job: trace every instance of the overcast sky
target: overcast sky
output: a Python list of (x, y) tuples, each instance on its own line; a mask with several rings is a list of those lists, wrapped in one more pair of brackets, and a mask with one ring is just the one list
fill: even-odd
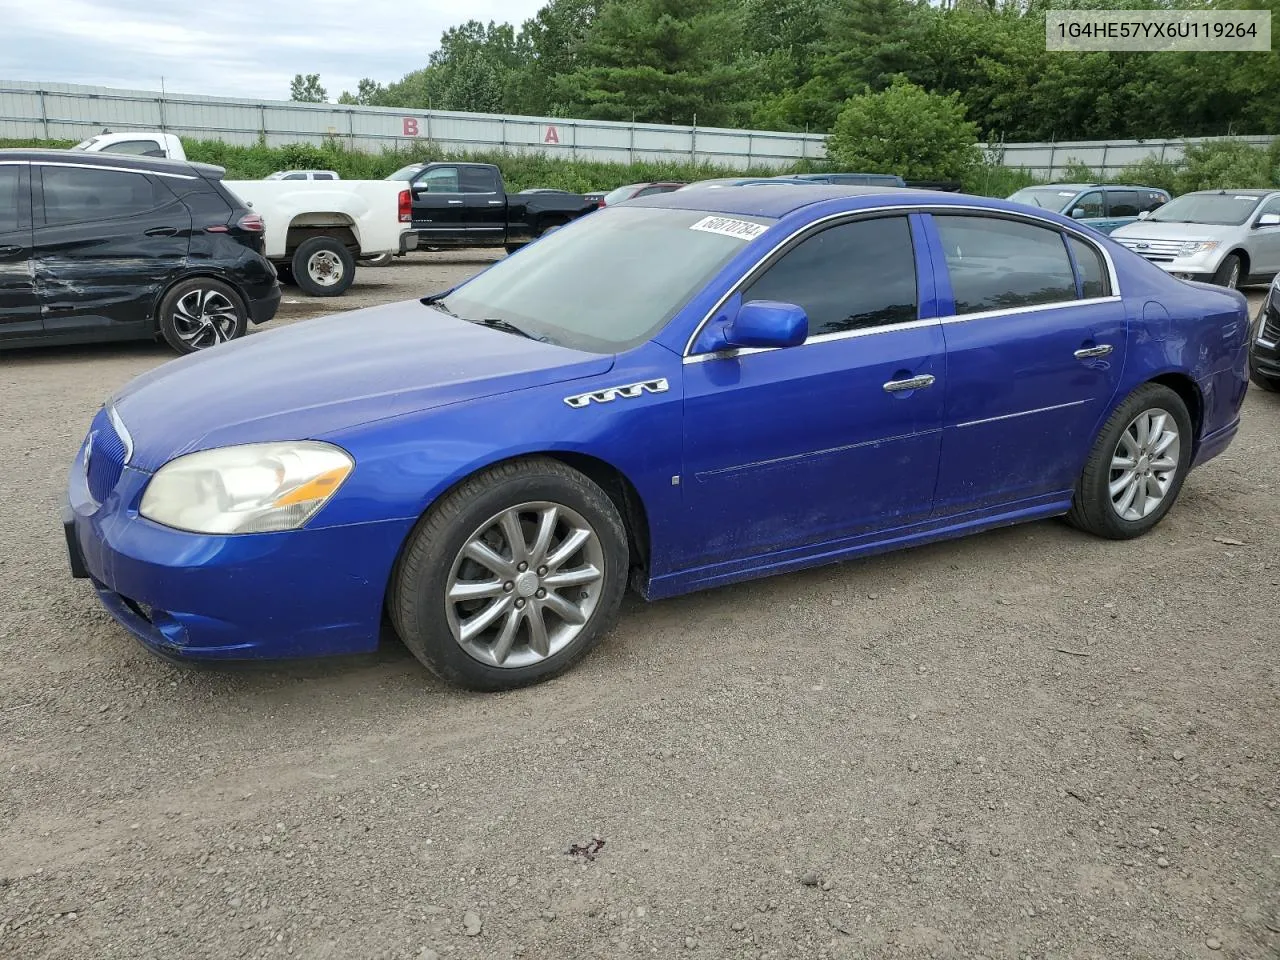
[(290, 79), (297, 73), (318, 73), (332, 100), (367, 76), (387, 84), (424, 65), (444, 29), (469, 19), (509, 21), (517, 26), (543, 6), (546, 0), (215, 0), (206, 4), (184, 0), (0, 0), (0, 80), (50, 81), (158, 91), (163, 75), (166, 91), (288, 100)]

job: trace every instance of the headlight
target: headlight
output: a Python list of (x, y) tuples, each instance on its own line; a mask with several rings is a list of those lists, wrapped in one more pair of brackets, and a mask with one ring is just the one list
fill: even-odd
[(1189, 256), (1201, 253), (1206, 253), (1215, 249), (1219, 246), (1219, 242), (1215, 241), (1189, 241), (1183, 243), (1179, 250), (1180, 255), (1185, 256)]
[(237, 534), (289, 530), (302, 526), (330, 499), (353, 469), (354, 462), (346, 452), (330, 444), (312, 441), (252, 444), (214, 449), (182, 456), (164, 465), (150, 480), (140, 506), (141, 515), (160, 524), (187, 531), (210, 534)]

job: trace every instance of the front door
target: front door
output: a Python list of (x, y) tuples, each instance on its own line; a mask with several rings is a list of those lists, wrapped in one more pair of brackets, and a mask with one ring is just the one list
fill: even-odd
[(465, 239), (465, 203), (459, 180), (459, 169), (455, 166), (432, 167), (420, 175), (412, 182), (412, 209), (413, 227), (419, 234), (421, 244), (430, 245), (433, 239), (455, 241)]
[(931, 220), (946, 269), (938, 270), (940, 311), (953, 314), (944, 318), (948, 383), (935, 513), (941, 517), (1070, 494), (1116, 390), (1125, 355), (1127, 325), (1124, 304), (1114, 292), (1105, 258), (1094, 245), (1057, 229), (1012, 218), (935, 214)]
[(728, 303), (729, 316), (738, 303), (754, 300), (782, 301), (802, 305), (809, 317), (809, 340), (794, 348), (691, 356), (683, 364), (685, 396), (683, 492), (691, 551), (682, 565), (696, 567), (775, 555), (780, 563), (817, 545), (912, 523), (930, 515), (936, 476), (946, 370), (939, 322), (919, 319), (919, 302), (932, 299), (932, 278), (925, 270), (918, 285), (916, 249), (923, 248), (919, 219), (900, 215), (847, 221), (812, 233), (790, 246)]
[(87, 329), (100, 329), (104, 336), (134, 336), (154, 322), (154, 313), (163, 290), (186, 267), (192, 216), (159, 176), (117, 168), (45, 162), (32, 168), (39, 187), (34, 195), (37, 214), (34, 235), (35, 284), (42, 305), (45, 334), (80, 333)]
[(464, 202), (464, 223), (469, 239), (482, 244), (499, 244), (505, 241), (507, 222), (507, 205), (496, 170), (483, 166), (465, 166), (460, 168), (460, 181)]
[(1280, 215), (1280, 196), (1276, 196), (1263, 203), (1251, 221), (1252, 245), (1254, 249), (1254, 259), (1250, 266), (1250, 274), (1268, 277), (1280, 272), (1280, 225), (1260, 225), (1259, 220), (1264, 214)]
[(32, 226), (29, 179), (29, 164), (22, 162), (0, 162), (0, 342), (38, 334), (42, 329), (39, 304), (35, 291), (32, 260)]

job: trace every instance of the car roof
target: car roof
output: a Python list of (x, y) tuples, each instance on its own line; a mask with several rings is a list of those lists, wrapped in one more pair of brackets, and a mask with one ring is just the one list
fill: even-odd
[(125, 154), (49, 149), (8, 148), (0, 150), (0, 160), (17, 161), (71, 163), (82, 166), (99, 166), (159, 173), (189, 173), (194, 169), (209, 174), (220, 176), (225, 172), (221, 167), (189, 161), (166, 158), (147, 157)]
[(959, 194), (946, 194), (935, 191), (875, 185), (859, 186), (840, 186), (809, 182), (762, 181), (769, 185), (728, 186), (713, 190), (681, 190), (630, 200), (627, 205), (706, 211), (712, 213), (781, 218), (803, 207), (830, 200), (847, 199), (860, 201), (847, 206), (851, 210), (877, 205), (876, 199), (890, 199), (897, 205), (941, 205), (962, 202), (989, 205), (994, 209), (1017, 211), (1021, 209), (1020, 205)]
[(1226, 194), (1257, 197), (1263, 197), (1275, 193), (1280, 192), (1278, 188), (1265, 189), (1253, 188), (1231, 189), (1220, 189), (1195, 191), (1183, 195), (1226, 195)]

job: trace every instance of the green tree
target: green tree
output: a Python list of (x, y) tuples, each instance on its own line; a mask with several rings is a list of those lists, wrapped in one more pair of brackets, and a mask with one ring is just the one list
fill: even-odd
[(902, 77), (896, 77), (888, 89), (851, 98), (842, 109), (827, 144), (828, 156), (842, 168), (868, 172), (896, 173), (908, 179), (927, 180), (961, 180), (980, 161), (976, 125), (965, 119), (965, 111), (956, 93), (946, 96), (930, 93)]
[(550, 0), (535, 16), (524, 23), (517, 38), (517, 47), (522, 61), (509, 94), (509, 104), (512, 112), (557, 116), (564, 115), (567, 105), (561, 102), (557, 92), (557, 80), (585, 66), (583, 44), (599, 13), (603, 0)]
[(320, 85), (320, 78), (318, 74), (296, 74), (291, 83), (291, 100), (296, 102), (317, 103), (326, 102), (328, 97), (327, 91)]
[(355, 94), (345, 91), (340, 95), (337, 102), (342, 104), (359, 105), (393, 105), (382, 103), (387, 94), (386, 88), (372, 79), (365, 78), (358, 81), (357, 91)]

